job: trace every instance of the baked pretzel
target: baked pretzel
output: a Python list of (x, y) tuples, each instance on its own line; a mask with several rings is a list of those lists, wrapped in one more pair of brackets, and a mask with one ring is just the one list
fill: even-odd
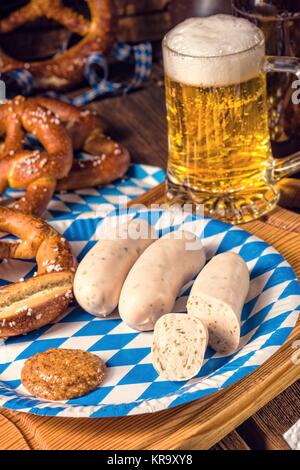
[[(0, 106), (0, 134), (5, 134), (5, 139), (0, 150), (0, 195), (7, 186), (16, 189), (26, 189), (25, 195), (14, 203), (12, 207), (29, 214), (40, 215), (44, 212), (55, 190), (79, 189), (109, 183), (124, 176), (131, 160), (125, 148), (104, 135), (102, 122), (97, 115), (88, 110), (82, 111), (75, 107), (53, 99), (41, 97), (31, 98), (17, 97)], [(32, 133), (43, 145), (45, 150), (24, 150), (24, 143), (25, 131)], [(73, 161), (73, 150), (82, 149), (91, 155), (89, 161)]]
[(64, 6), (62, 0), (30, 0), (29, 3), (0, 21), (0, 33), (10, 32), (29, 22), (33, 21), (41, 17), (45, 17), (61, 24), (73, 33), (82, 36), (82, 40), (78, 43), (63, 53), (55, 56), (52, 59), (28, 63), (15, 60), (0, 50), (0, 72), (4, 73), (21, 68), (27, 69), (34, 77), (37, 88), (62, 90), (79, 83), (83, 78), (85, 64), (89, 56), (95, 52), (106, 53), (112, 45), (114, 25), (112, 15), (112, 9), (110, 0), (86, 0), (90, 13), (90, 20), (71, 9)]
[[(7, 185), (15, 189), (26, 189), (26, 195), (13, 204), (13, 207), (26, 213), (41, 214), (47, 206), (55, 189), (57, 179), (67, 176), (73, 164), (73, 150), (71, 140), (66, 130), (55, 115), (23, 97), (17, 97), (0, 106), (0, 134), (6, 134), (5, 140), (0, 151), (0, 191), (3, 192)], [(45, 150), (28, 150), (24, 149), (25, 130), (34, 135), (42, 143)]]
[(57, 186), (57, 191), (81, 189), (95, 186), (108, 184), (115, 180), (124, 176), (128, 169), (130, 162), (130, 156), (127, 150), (123, 146), (107, 137), (104, 132), (103, 122), (97, 114), (89, 110), (81, 110), (76, 107), (57, 100), (44, 97), (30, 98), (31, 102), (52, 112), (64, 125), (70, 137), (75, 151), (82, 150), (89, 155), (89, 160), (74, 160), (72, 168), (69, 174), (58, 181)]
[(32, 331), (53, 321), (60, 315), (65, 312), (72, 299), (72, 286), (76, 263), (71, 251), (69, 243), (57, 232), (45, 222), (39, 219), (5, 207), (0, 207), (0, 229), (19, 237), (20, 241), (12, 242), (0, 240), (0, 259), (6, 260), (10, 258), (27, 259), (36, 258), (38, 268), (35, 277), (0, 288), (0, 337), (14, 336)]

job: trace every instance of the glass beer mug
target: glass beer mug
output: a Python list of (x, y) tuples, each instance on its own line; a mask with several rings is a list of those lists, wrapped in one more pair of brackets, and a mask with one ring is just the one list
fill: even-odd
[(300, 59), (285, 57), (265, 57), (265, 38), (261, 30), (247, 20), (227, 15), (216, 15), (205, 18), (192, 18), (178, 25), (165, 36), (163, 43), (163, 51), (166, 87), (167, 113), (169, 141), (168, 176), (168, 195), (171, 200), (186, 201), (203, 204), (206, 215), (234, 223), (243, 223), (260, 217), (274, 208), (279, 198), (279, 188), (275, 185), (281, 178), (300, 170), (300, 153), (275, 163), (272, 153), (268, 119), (266, 73), (271, 72), (285, 72), (300, 75)]
[[(300, 0), (233, 0), (232, 5), (234, 14), (247, 19), (252, 22), (262, 30), (264, 34), (266, 43), (266, 51), (267, 55), (278, 56), (300, 57)], [(282, 157), (290, 154), (292, 149), (296, 151), (300, 150), (300, 105), (292, 103), (291, 96), (293, 92), (292, 85), (294, 78), (291, 74), (275, 73), (270, 73), (267, 78), (268, 92), (269, 118), (269, 125), (274, 157)]]

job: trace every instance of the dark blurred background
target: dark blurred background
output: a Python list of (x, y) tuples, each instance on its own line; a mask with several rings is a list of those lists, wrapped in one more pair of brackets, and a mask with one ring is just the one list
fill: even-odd
[(174, 23), (178, 23), (183, 19), (192, 16), (208, 16), (217, 13), (232, 13), (231, 0), (172, 0), (170, 7)]

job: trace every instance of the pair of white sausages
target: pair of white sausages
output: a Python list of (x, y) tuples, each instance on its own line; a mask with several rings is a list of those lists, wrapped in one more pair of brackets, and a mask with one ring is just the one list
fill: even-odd
[[(153, 344), (153, 360), (156, 370), (164, 377), (170, 380), (187, 380), (198, 373), (202, 365), (207, 343), (218, 352), (224, 354), (232, 354), (238, 348), (240, 337), (240, 319), (243, 305), (249, 289), (249, 272), (246, 264), (239, 255), (230, 252), (217, 255), (202, 269), (205, 263), (205, 252), (199, 239), (191, 233), (186, 231), (171, 232), (157, 240), (153, 228), (142, 220), (135, 220), (121, 226), (121, 230), (115, 231), (112, 237), (100, 240), (81, 262), (77, 270), (74, 283), (74, 293), (79, 304), (87, 311), (95, 315), (106, 316), (113, 312), (118, 305), (121, 318), (132, 328), (142, 331), (153, 330), (156, 323)], [(188, 315), (171, 314), (177, 297), (185, 284), (197, 275), (199, 271), (187, 303)], [(145, 236), (132, 237), (132, 232)]]
[[(157, 240), (153, 228), (143, 220), (134, 220), (113, 231), (110, 237), (99, 241), (84, 258), (79, 265), (74, 279), (74, 294), (79, 304), (89, 313), (101, 316), (107, 316), (119, 305), (119, 313), (124, 322), (134, 329), (144, 331), (153, 330), (156, 321), (163, 315), (171, 312), (182, 287), (189, 281), (201, 270), (205, 263), (205, 254), (200, 240), (192, 233), (185, 231), (178, 231), (169, 233)], [(143, 235), (132, 238), (132, 234)]]
[(169, 314), (159, 320), (156, 325), (154, 333), (152, 353), (154, 367), (163, 378), (176, 381), (187, 380), (198, 374), (202, 366), (207, 343), (218, 353), (228, 355), (233, 353), (238, 349), (240, 338), (240, 326), (242, 309), (249, 289), (249, 272), (246, 264), (240, 256), (232, 252), (226, 252), (218, 255), (211, 260), (199, 274), (192, 288), (187, 305), (188, 315)]

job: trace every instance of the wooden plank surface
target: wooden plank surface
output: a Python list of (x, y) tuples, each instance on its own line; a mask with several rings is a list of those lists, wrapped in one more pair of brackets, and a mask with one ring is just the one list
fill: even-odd
[(117, 37), (119, 41), (134, 43), (136, 43), (147, 40), (153, 41), (160, 40), (172, 27), (170, 11), (167, 10), (159, 12), (153, 12), (141, 15), (124, 17), (119, 18), (118, 23), (118, 30)]
[(238, 431), (243, 437), (247, 438), (247, 441), (251, 447), (256, 450), (288, 450), (289, 446), (283, 438), (283, 434), (290, 429), (291, 425), (295, 423), (300, 417), (300, 381), (298, 381), (258, 412), (240, 427)]
[(118, 16), (128, 16), (156, 11), (160, 11), (166, 9), (170, 2), (170, 0), (114, 0), (115, 10)]
[[(278, 403), (269, 401), (284, 390), (300, 376), (300, 367), (292, 364), (291, 359), (293, 342), (300, 337), (300, 324), (277, 354), (252, 375), (222, 392), (184, 406), (156, 414), (113, 419), (101, 419), (97, 420), (56, 418), (33, 416), (0, 409), (0, 449), (32, 448), (39, 449), (207, 449), (219, 442), (214, 449), (233, 449), (250, 447), (247, 436), (251, 436), (250, 430), (258, 429), (273, 446), (285, 446), (280, 440), (282, 427), (277, 431), (274, 423), (280, 421), (280, 414), (284, 413), (285, 419), (284, 430), (293, 424), (299, 417), (289, 397), (295, 397), (294, 392), (287, 391), (280, 397), (280, 413), (278, 413)], [(99, 111), (107, 122), (111, 135), (127, 145), (132, 154), (133, 160), (162, 166), (166, 165), (167, 145), (163, 91), (158, 80), (145, 89), (124, 97), (104, 100), (91, 106)], [(289, 211), (278, 209), (267, 219), (249, 224), (244, 228), (271, 243), (287, 258), (300, 276), (300, 217)], [(146, 203), (162, 198), (163, 188), (156, 188), (147, 198)], [(232, 431), (251, 416), (246, 434), (241, 428), (232, 433)], [(268, 403), (267, 407), (255, 414), (255, 412)], [(273, 423), (269, 426), (271, 416), (275, 416)]]
[(0, 412), (0, 450), (30, 450), (30, 448), (25, 437), (25, 434), (20, 431), (17, 427), (10, 419)]
[(233, 431), (221, 441), (217, 444), (213, 446), (210, 450), (237, 450), (248, 451), (252, 449), (248, 446), (248, 444), (243, 439), (237, 431)]

